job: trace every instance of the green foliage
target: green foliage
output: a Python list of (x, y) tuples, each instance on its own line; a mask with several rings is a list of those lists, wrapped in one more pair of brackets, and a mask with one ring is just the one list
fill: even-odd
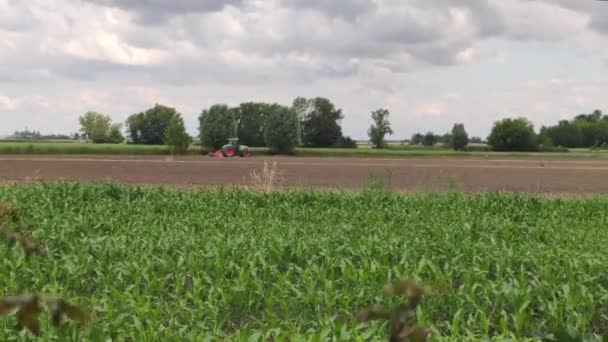
[(300, 113), (303, 117), (302, 122), (302, 141), (305, 146), (314, 147), (329, 147), (335, 144), (342, 135), (342, 129), (340, 125), (340, 121), (343, 117), (341, 110), (335, 108), (334, 104), (329, 99), (318, 97), (309, 100), (305, 103), (300, 99), (294, 100), (294, 106), (296, 109), (296, 115)]
[(331, 147), (336, 148), (346, 148), (350, 149), (357, 148), (357, 142), (351, 138), (342, 136), (338, 139), (338, 141)]
[(187, 133), (184, 125), (184, 121), (178, 113), (172, 120), (169, 126), (166, 131), (165, 137), (165, 141), (167, 145), (171, 148), (172, 154), (183, 154), (187, 152), (188, 148), (191, 143), (191, 137)]
[(298, 118), (296, 113), (291, 109), (287, 107), (278, 105), (274, 105), (271, 109), (264, 125), (265, 129), (264, 135), (266, 144), (270, 149), (272, 153), (286, 154), (290, 154), (298, 143)]
[(199, 128), (201, 143), (202, 146), (211, 148), (213, 150), (218, 150), (227, 143), (227, 139), (231, 138), (236, 136), (236, 124), (235, 111), (230, 109), (227, 105), (217, 104), (212, 106), (207, 110), (203, 110), (199, 118)]
[(264, 124), (273, 106), (271, 104), (263, 103), (248, 102), (246, 103), (241, 103), (237, 109), (238, 132), (238, 136), (242, 144), (252, 147), (260, 147), (265, 146), (264, 129)]
[(126, 140), (125, 139), (122, 133), (122, 124), (118, 123), (115, 123), (110, 126), (109, 138), (110, 142), (117, 143), (122, 143)]
[(379, 109), (372, 112), (372, 119), (374, 123), (371, 125), (368, 131), (368, 135), (374, 147), (379, 148), (383, 148), (387, 146), (384, 139), (387, 134), (392, 135), (393, 131), (388, 120), (390, 113), (387, 109)]
[(577, 116), (572, 120), (561, 120), (557, 125), (543, 128), (540, 133), (545, 133), (551, 140), (553, 145), (573, 148), (590, 147), (595, 147), (608, 143), (608, 116), (602, 116), (601, 110), (597, 110), (590, 114), (582, 114)]
[(454, 124), (451, 134), (449, 143), (451, 147), (455, 150), (464, 150), (468, 144), (469, 140), (468, 135), (465, 129), (463, 124), (458, 124)]
[(418, 145), (422, 144), (423, 138), (424, 140), (424, 135), (423, 135), (420, 133), (417, 133), (413, 134), (410, 140), (410, 143), (413, 145)]
[[(30, 227), (32, 236), (44, 244), (50, 257), (43, 262), (25, 262), (22, 250), (0, 244), (0, 287), (4, 293), (59, 293), (91, 309), (97, 318), (80, 339), (69, 324), (61, 329), (41, 329), (41, 341), (125, 341), (136, 341), (243, 340), (330, 340), (374, 341), (387, 339), (387, 325), (379, 322), (357, 323), (356, 311), (380, 302), (379, 288), (400, 278), (412, 278), (430, 287), (431, 293), (418, 304), (415, 320), (430, 332), (430, 339), (458, 341), (537, 339), (561, 328), (587, 336), (606, 334), (608, 295), (606, 268), (608, 261), (608, 198), (548, 198), (508, 194), (447, 194), (403, 195), (384, 192), (315, 192), (301, 191), (266, 193), (222, 189), (194, 191), (162, 188), (60, 183), (0, 187), (0, 201), (8, 201), (23, 212), (22, 218)], [(15, 332), (13, 319), (0, 319), (0, 341), (26, 340)], [(41, 327), (50, 324), (43, 316)]]
[(135, 144), (157, 145), (161, 145), (165, 143), (164, 140), (167, 128), (168, 128), (172, 121), (178, 114), (175, 108), (170, 107), (158, 104), (142, 113), (132, 114), (127, 120), (127, 128), (131, 142)]
[(440, 138), (440, 137), (436, 135), (429, 131), (423, 137), (421, 143), (424, 146), (433, 146), (439, 142)]
[(538, 150), (538, 144), (536, 135), (532, 123), (524, 118), (507, 118), (500, 121), (495, 122), (490, 135), (488, 138), (488, 144), (491, 145), (494, 151), (534, 151)]
[(112, 124), (111, 118), (107, 115), (94, 112), (88, 112), (79, 118), (79, 122), (81, 127), (81, 132), (95, 143), (121, 143), (125, 140), (121, 131), (122, 125), (118, 124)]

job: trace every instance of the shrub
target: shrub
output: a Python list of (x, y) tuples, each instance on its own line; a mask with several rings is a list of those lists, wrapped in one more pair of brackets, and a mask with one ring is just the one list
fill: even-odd
[(356, 141), (349, 137), (341, 136), (338, 140), (332, 147), (337, 148), (357, 148), (357, 144)]

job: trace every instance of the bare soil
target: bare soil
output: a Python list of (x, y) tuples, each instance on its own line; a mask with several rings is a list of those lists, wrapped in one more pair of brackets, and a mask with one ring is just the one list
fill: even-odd
[(265, 161), (276, 162), (283, 179), (282, 186), (293, 187), (359, 188), (369, 183), (372, 176), (396, 190), (407, 191), (439, 191), (452, 190), (475, 191), (505, 191), (543, 193), (566, 193), (591, 194), (608, 193), (608, 160), (481, 159), (429, 157), (425, 158), (390, 159), (288, 157), (216, 158), (202, 156), (179, 157), (123, 156), (42, 156), (0, 155), (0, 183), (23, 182), (36, 180), (109, 181), (131, 184), (138, 184), (186, 186), (252, 185), (251, 172), (261, 170)]

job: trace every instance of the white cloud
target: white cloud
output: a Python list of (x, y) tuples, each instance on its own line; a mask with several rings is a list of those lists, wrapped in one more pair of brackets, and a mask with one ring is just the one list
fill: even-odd
[[(542, 0), (432, 0), (178, 0), (174, 1), (136, 0), (40, 0), (22, 1), (0, 0), (0, 88), (12, 90), (0, 97), (0, 107), (15, 112), (15, 124), (7, 129), (21, 128), (29, 120), (43, 128), (52, 116), (51, 130), (73, 130), (81, 110), (96, 109), (111, 114), (118, 120), (159, 102), (171, 104), (183, 111), (193, 126), (198, 112), (210, 103), (255, 100), (289, 102), (295, 96), (327, 96), (345, 109), (347, 134), (364, 137), (370, 111), (381, 106), (389, 107), (394, 114), (397, 131), (444, 129), (443, 120), (463, 121), (478, 131), (486, 129), (495, 116), (516, 113), (534, 116), (539, 123), (553, 120), (562, 113), (583, 110), (583, 106), (606, 105), (600, 84), (594, 78), (606, 78), (606, 66), (582, 65), (596, 72), (580, 71), (582, 80), (572, 80), (579, 68), (562, 68), (549, 53), (531, 61), (537, 68), (525, 68), (520, 56), (529, 56), (528, 48), (539, 51), (544, 47), (560, 46), (550, 51), (572, 62), (580, 55), (598, 64), (608, 61), (608, 7), (596, 1)], [(532, 71), (534, 80), (522, 86), (520, 68)], [(421, 116), (435, 120), (413, 120)]]

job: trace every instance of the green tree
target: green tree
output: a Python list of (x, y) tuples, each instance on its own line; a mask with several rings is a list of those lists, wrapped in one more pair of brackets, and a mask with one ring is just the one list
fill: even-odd
[[(81, 127), (80, 130), (88, 139), (92, 139), (94, 131), (100, 131), (100, 127), (102, 127), (107, 121), (108, 123), (112, 120), (108, 116), (100, 113), (90, 111), (79, 117), (79, 122)], [(109, 130), (109, 123), (108, 128)]]
[(295, 111), (290, 108), (278, 105), (273, 105), (265, 122), (265, 131), (264, 133), (266, 145), (270, 148), (273, 153), (286, 154), (291, 153), (298, 143), (298, 125), (299, 121), (298, 116)]
[(425, 146), (434, 146), (439, 141), (439, 137), (429, 131), (423, 137), (421, 143)]
[(335, 108), (334, 104), (328, 99), (318, 97), (309, 101), (310, 102), (302, 122), (302, 141), (306, 146), (315, 147), (329, 147), (335, 144), (342, 135), (342, 130), (339, 122), (343, 118), (341, 110)]
[(203, 110), (199, 118), (199, 128), (201, 143), (202, 147), (208, 147), (217, 150), (227, 143), (227, 139), (236, 136), (237, 123), (234, 116), (235, 112), (226, 105), (218, 104), (212, 106), (207, 110)]
[(248, 103), (241, 103), (238, 108), (237, 114), (238, 128), (238, 138), (240, 139), (241, 143), (248, 146), (257, 147), (265, 146), (264, 129), (264, 125), (268, 116), (272, 106), (270, 104), (264, 103), (246, 102)]
[(138, 144), (144, 144), (159, 145), (164, 144), (165, 133), (173, 118), (179, 115), (175, 108), (170, 107), (158, 104), (142, 113), (132, 114), (126, 121), (131, 142)]
[(423, 138), (424, 140), (424, 135), (423, 135), (420, 133), (416, 133), (412, 135), (411, 140), (411, 144), (414, 145), (418, 145), (422, 144)]
[(455, 150), (462, 150), (468, 145), (469, 141), (468, 135), (465, 129), (463, 124), (458, 123), (453, 126), (450, 139), (450, 146)]
[(169, 126), (166, 131), (165, 136), (165, 142), (171, 149), (172, 154), (182, 154), (186, 152), (188, 148), (191, 143), (191, 137), (187, 133), (185, 128), (184, 121), (178, 113), (172, 120)]
[(122, 132), (122, 124), (118, 123), (117, 123), (110, 125), (109, 138), (112, 143), (123, 143), (125, 140), (124, 136)]
[(129, 138), (131, 143), (136, 144), (144, 144), (143, 132), (145, 119), (145, 115), (142, 111), (141, 113), (134, 114), (128, 117), (126, 121), (126, 125)]
[(547, 127), (542, 131), (546, 136), (550, 138), (553, 145), (574, 148), (600, 146), (608, 142), (608, 119), (600, 110), (596, 110), (590, 114), (581, 114), (576, 116), (571, 120), (560, 120), (556, 126)]
[(538, 148), (537, 138), (532, 123), (524, 118), (515, 118), (517, 119), (507, 118), (500, 121), (495, 122), (490, 135), (488, 138), (488, 144), (491, 145), (494, 151), (536, 151)]
[(298, 97), (292, 101), (292, 109), (296, 114), (298, 118), (298, 145), (302, 145), (303, 141), (302, 136), (303, 124), (307, 115), (313, 111), (314, 105), (313, 106), (314, 99), (307, 99), (303, 97)]
[(112, 124), (111, 118), (107, 115), (95, 112), (88, 112), (79, 118), (79, 122), (81, 126), (80, 130), (87, 138), (92, 140), (93, 143), (120, 143), (124, 141), (124, 138), (121, 131), (122, 125), (118, 124)]
[(386, 144), (384, 139), (387, 134), (393, 134), (393, 131), (388, 120), (388, 116), (391, 115), (389, 111), (385, 109), (379, 109), (372, 112), (371, 116), (374, 123), (369, 127), (368, 134), (373, 145), (377, 148), (384, 148)]

